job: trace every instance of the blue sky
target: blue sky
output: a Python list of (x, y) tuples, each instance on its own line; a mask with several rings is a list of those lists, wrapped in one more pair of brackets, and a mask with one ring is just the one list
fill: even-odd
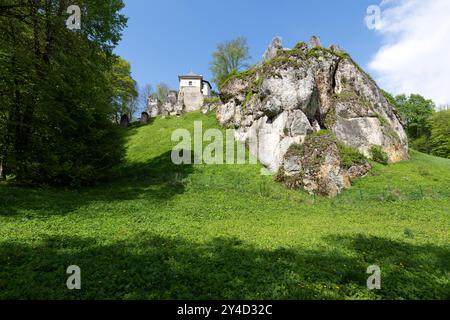
[[(150, 83), (155, 87), (158, 82), (165, 82), (175, 90), (178, 86), (178, 75), (192, 71), (204, 75), (207, 80), (211, 79), (209, 64), (212, 54), (218, 43), (244, 35), (248, 40), (253, 63), (258, 62), (274, 36), (281, 36), (285, 47), (293, 47), (298, 41), (308, 41), (311, 35), (319, 35), (324, 46), (339, 44), (365, 69), (369, 72), (382, 88), (394, 94), (417, 93), (435, 101), (439, 105), (450, 105), (450, 60), (447, 55), (450, 50), (450, 0), (442, 0), (261, 0), (125, 0), (124, 14), (129, 17), (128, 27), (116, 52), (131, 63), (133, 75), (141, 86)], [(365, 22), (368, 7), (375, 4), (380, 12), (374, 29), (370, 31)]]
[(116, 52), (131, 63), (133, 76), (141, 86), (149, 82), (154, 86), (160, 82), (164, 82), (177, 89), (178, 75), (192, 71), (201, 74), (210, 80), (209, 62), (217, 43), (243, 36), (247, 37), (252, 58), (251, 63), (259, 61), (272, 38), (277, 35), (281, 36), (285, 47), (291, 47), (300, 41), (308, 41), (311, 35), (320, 35), (323, 45), (339, 44), (353, 56), (362, 66), (366, 65), (380, 46), (380, 37), (365, 26), (364, 19), (367, 7), (374, 1), (358, 0), (322, 1), (288, 0), (267, 1), (263, 0), (159, 0), (125, 0), (126, 6), (123, 13), (129, 17), (128, 27)]

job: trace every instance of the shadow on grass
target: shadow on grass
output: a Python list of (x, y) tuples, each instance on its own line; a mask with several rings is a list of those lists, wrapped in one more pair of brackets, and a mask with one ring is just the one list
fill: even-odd
[(139, 163), (121, 167), (111, 179), (96, 187), (62, 191), (54, 188), (45, 188), (41, 189), (0, 185), (0, 216), (14, 216), (22, 212), (32, 211), (32, 214), (38, 214), (43, 216), (60, 215), (69, 213), (92, 202), (99, 201), (109, 203), (143, 198), (148, 199), (156, 205), (170, 199), (175, 195), (185, 193), (185, 180), (193, 171), (193, 165), (174, 165), (171, 159), (171, 150), (145, 163)]
[[(337, 237), (330, 240), (337, 245), (331, 250), (324, 250), (281, 248), (274, 250), (261, 249), (234, 238), (217, 238), (207, 243), (195, 243), (180, 239), (167, 238), (148, 234), (141, 234), (133, 239), (108, 245), (101, 244), (95, 239), (88, 238), (84, 239), (65, 237), (49, 238), (34, 246), (12, 242), (0, 244), (0, 299), (254, 299), (340, 299), (344, 298), (431, 299), (441, 299), (450, 298), (445, 277), (448, 272), (448, 251), (436, 246), (414, 246), (385, 239), (360, 237), (350, 238)], [(383, 290), (371, 293), (366, 289), (367, 267), (374, 262), (379, 262), (383, 273)], [(68, 291), (65, 285), (67, 278), (65, 271), (69, 265), (81, 266), (82, 291)], [(404, 260), (408, 265), (402, 270), (395, 267)], [(372, 252), (381, 251), (372, 257), (366, 256), (366, 250)], [(343, 254), (339, 249), (351, 250), (350, 254)], [(428, 262), (427, 266), (422, 266), (423, 262)], [(403, 259), (408, 252), (407, 261)]]

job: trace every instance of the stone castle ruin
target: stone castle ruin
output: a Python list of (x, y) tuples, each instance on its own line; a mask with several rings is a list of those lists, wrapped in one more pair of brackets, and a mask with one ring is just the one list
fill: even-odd
[(156, 96), (149, 96), (147, 104), (147, 112), (150, 118), (153, 118), (159, 116), (176, 116), (188, 112), (196, 111), (201, 109), (204, 103), (205, 99), (211, 96), (212, 87), (210, 83), (202, 78), (203, 76), (191, 72), (186, 75), (179, 76), (179, 91), (170, 91), (165, 101), (160, 101)]

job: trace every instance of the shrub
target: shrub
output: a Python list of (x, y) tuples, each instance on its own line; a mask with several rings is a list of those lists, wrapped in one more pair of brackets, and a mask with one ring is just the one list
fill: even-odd
[(430, 152), (431, 154), (431, 148), (430, 141), (429, 137), (425, 135), (413, 140), (410, 140), (410, 148), (414, 149), (414, 150), (429, 154)]
[(362, 154), (356, 149), (352, 147), (346, 145), (342, 143), (338, 143), (341, 159), (341, 164), (343, 168), (348, 169), (353, 166), (363, 164), (367, 161), (366, 157)]
[(211, 104), (220, 103), (221, 101), (219, 97), (213, 97), (209, 98), (205, 98), (204, 100), (204, 104)]
[(389, 158), (386, 152), (384, 152), (381, 146), (375, 145), (371, 147), (370, 151), (369, 151), (373, 161), (386, 165), (387, 165), (389, 161)]

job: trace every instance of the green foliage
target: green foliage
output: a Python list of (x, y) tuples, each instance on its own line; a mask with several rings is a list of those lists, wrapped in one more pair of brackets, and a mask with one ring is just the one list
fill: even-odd
[(387, 153), (383, 151), (382, 147), (377, 145), (375, 145), (370, 148), (369, 152), (372, 158), (372, 160), (381, 164), (387, 165), (389, 161), (389, 158)]
[(431, 120), (431, 135), (430, 139), (431, 145), (431, 150), (432, 154), (441, 157), (446, 158), (450, 158), (450, 110), (443, 110), (445, 111), (436, 112), (433, 116)]
[(341, 162), (342, 167), (346, 169), (348, 169), (355, 165), (359, 165), (364, 164), (367, 160), (365, 156), (358, 151), (358, 150), (343, 143), (338, 142), (337, 144), (340, 152)]
[(415, 150), (426, 153), (446, 158), (450, 157), (450, 144), (449, 139), (450, 133), (449, 110), (436, 112), (434, 102), (419, 95), (410, 95), (412, 96), (401, 95), (394, 97), (387, 92), (383, 91), (384, 95), (389, 103), (395, 107), (405, 125), (410, 141), (410, 147)]
[(395, 107), (397, 106), (396, 104), (396, 100), (394, 96), (388, 92), (384, 90), (381, 90), (385, 98), (390, 105)]
[(240, 37), (231, 41), (226, 41), (217, 45), (217, 49), (213, 54), (213, 59), (210, 64), (210, 68), (213, 75), (213, 82), (220, 88), (226, 80), (230, 78), (230, 76), (237, 74), (241, 70), (248, 67), (245, 62), (250, 59), (249, 50), (246, 38)]
[(218, 97), (213, 97), (211, 98), (205, 98), (204, 101), (205, 104), (211, 104), (220, 103), (221, 101), (222, 100)]
[(131, 75), (131, 66), (127, 61), (119, 57), (114, 57), (112, 68), (108, 76), (108, 82), (111, 86), (112, 96), (113, 97), (112, 102), (116, 112), (116, 122), (119, 122), (121, 116), (126, 114), (131, 119), (137, 110), (138, 102), (138, 91), (136, 82)]
[[(15, 175), (18, 182), (29, 182), (45, 184), (72, 185), (90, 184), (107, 175), (112, 167), (121, 161), (124, 152), (121, 135), (113, 123), (117, 110), (115, 103), (124, 97), (119, 91), (120, 82), (127, 77), (116, 77), (116, 84), (111, 79), (113, 74), (118, 75), (118, 70), (125, 71), (122, 75), (126, 76), (127, 64), (113, 55), (112, 50), (120, 39), (121, 33), (126, 24), (126, 18), (118, 12), (125, 6), (121, 0), (102, 1), (82, 0), (77, 3), (83, 10), (82, 30), (76, 32), (70, 31), (65, 26), (67, 15), (64, 10), (58, 10), (59, 0), (37, 1), (6, 2), (14, 5), (0, 5), (0, 123), (0, 152), (3, 165), (3, 175)], [(129, 91), (133, 91), (133, 83), (127, 82)]]
[[(204, 128), (220, 129), (213, 115), (204, 116), (197, 112), (170, 119), (157, 118), (151, 125), (126, 130), (126, 161), (110, 182), (93, 187), (71, 190), (47, 188), (22, 188), (0, 183), (0, 299), (134, 300), (139, 299), (322, 299), (326, 300), (373, 299), (397, 300), (420, 299), (445, 299), (449, 298), (448, 211), (450, 204), (450, 160), (429, 156), (413, 151), (411, 161), (385, 166), (374, 164), (374, 174), (354, 181), (354, 186), (335, 199), (315, 198), (304, 192), (288, 190), (268, 177), (260, 175), (261, 165), (174, 166), (169, 158), (174, 144), (170, 139), (174, 129), (184, 128), (193, 133), (194, 121), (202, 121)], [(69, 291), (66, 287), (66, 268), (73, 263), (82, 268), (82, 290)], [(382, 266), (382, 290), (367, 291), (367, 267), (374, 264)], [(427, 168), (428, 175), (423, 177), (421, 168)]]
[(323, 129), (313, 134), (316, 136), (319, 136), (332, 134), (332, 131), (327, 129)]
[(430, 137), (428, 135), (424, 135), (420, 137), (419, 138), (410, 140), (409, 145), (409, 147), (413, 149), (424, 153), (431, 154), (432, 150), (430, 141)]
[(265, 78), (261, 76), (257, 78), (253, 83), (254, 88), (258, 89), (258, 91), (261, 87), (263, 83), (264, 79)]
[(167, 102), (169, 93), (170, 93), (170, 89), (168, 85), (164, 83), (161, 83), (157, 85), (157, 88), (156, 95), (159, 101), (163, 104), (164, 104)]
[(330, 49), (329, 49), (322, 47), (316, 47), (309, 49), (309, 50), (307, 54), (308, 57), (313, 57), (317, 58), (325, 56), (327, 54), (338, 57), (342, 59), (350, 57), (349, 56), (349, 54), (344, 52), (336, 52)]
[(243, 106), (245, 108), (251, 100), (253, 96), (254, 95), (252, 91), (249, 91), (246, 96), (245, 99)]
[(422, 136), (430, 134), (429, 120), (433, 114), (435, 109), (435, 105), (433, 101), (425, 99), (425, 98), (419, 95), (412, 95), (408, 97), (404, 95), (395, 96), (395, 101), (393, 104), (401, 116), (404, 123), (405, 123), (407, 132), (410, 139), (416, 139)]

